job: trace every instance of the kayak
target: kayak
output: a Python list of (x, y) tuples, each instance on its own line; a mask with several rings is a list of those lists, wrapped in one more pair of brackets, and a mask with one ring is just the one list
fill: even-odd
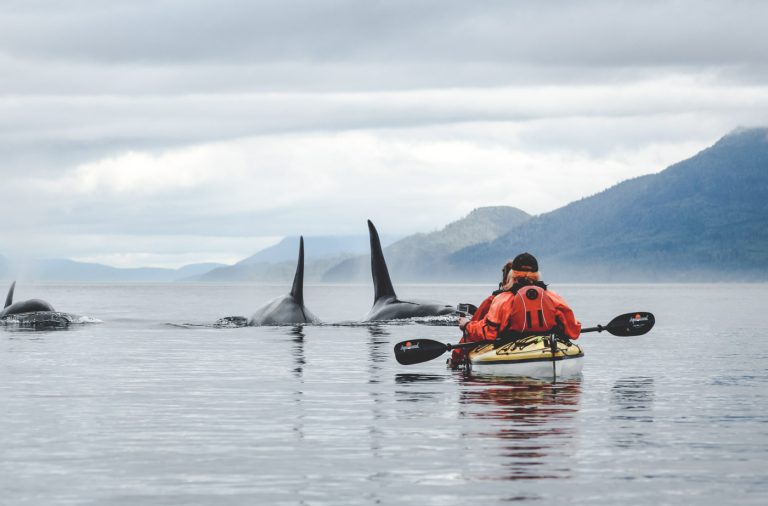
[(499, 344), (495, 343), (480, 345), (467, 354), (472, 374), (489, 375), (516, 376), (539, 378), (555, 378), (575, 376), (582, 372), (584, 352), (580, 346), (570, 342), (557, 341), (557, 346), (554, 356), (550, 344), (550, 336), (529, 336), (515, 341)]

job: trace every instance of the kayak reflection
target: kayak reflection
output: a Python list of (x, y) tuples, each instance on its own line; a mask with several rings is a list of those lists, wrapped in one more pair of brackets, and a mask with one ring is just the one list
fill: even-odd
[(569, 478), (572, 473), (567, 463), (575, 448), (576, 421), (581, 395), (581, 377), (556, 383), (528, 378), (513, 378), (501, 379), (466, 376), (461, 381), (462, 389), (460, 395), (461, 416), (469, 418), (491, 420), (491, 429), (472, 435), (472, 439), (492, 439), (487, 450), (495, 453), (502, 470), (497, 476), (495, 472), (486, 478), (504, 480)]

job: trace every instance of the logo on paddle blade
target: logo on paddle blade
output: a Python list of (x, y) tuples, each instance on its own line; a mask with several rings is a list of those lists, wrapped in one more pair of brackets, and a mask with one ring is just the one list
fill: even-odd
[(400, 349), (402, 351), (407, 351), (415, 349), (419, 349), (420, 347), (418, 343), (414, 344), (410, 343), (412, 342), (407, 342), (402, 345)]
[(637, 313), (634, 317), (629, 319), (629, 323), (635, 328), (644, 326), (648, 321), (649, 323), (649, 319), (647, 316), (643, 316)]

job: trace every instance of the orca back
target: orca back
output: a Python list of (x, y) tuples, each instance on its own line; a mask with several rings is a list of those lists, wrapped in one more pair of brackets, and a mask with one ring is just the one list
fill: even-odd
[(297, 266), (291, 291), (289, 294), (275, 298), (256, 310), (247, 323), (252, 326), (296, 324), (309, 323), (320, 323), (319, 319), (304, 306), (303, 291), (304, 269), (304, 247), (303, 236), (301, 236)]
[(8, 292), (3, 310), (0, 313), (0, 317), (4, 317), (9, 315), (36, 312), (55, 312), (54, 308), (47, 302), (39, 299), (32, 299), (13, 303), (16, 281), (13, 281)]
[(48, 303), (39, 299), (32, 299), (18, 302), (4, 308), (0, 316), (6, 316), (16, 314), (39, 312), (55, 312), (54, 308)]

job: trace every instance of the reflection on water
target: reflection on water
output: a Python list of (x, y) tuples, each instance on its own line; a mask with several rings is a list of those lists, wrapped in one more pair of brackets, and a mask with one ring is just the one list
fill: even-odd
[(369, 341), (369, 369), (370, 367), (369, 383), (372, 384), (381, 382), (380, 373), (384, 364), (390, 359), (389, 348), (389, 338), (390, 332), (383, 326), (379, 324), (375, 324), (368, 327), (368, 331), (371, 337)]
[(371, 324), (367, 326), (369, 332), (371, 336), (375, 338), (380, 337), (387, 337), (390, 333), (384, 325), (380, 324)]
[(650, 414), (654, 399), (654, 382), (653, 378), (643, 377), (636, 377), (634, 378), (623, 378), (616, 381), (611, 390), (611, 394), (612, 404), (620, 411), (613, 418), (647, 422), (652, 422), (653, 418)]
[(428, 374), (410, 373), (400, 373), (395, 375), (395, 383), (398, 384), (421, 383), (432, 382), (444, 382), (450, 379), (443, 375)]
[[(451, 380), (451, 376), (430, 374), (408, 373), (400, 373), (395, 375), (395, 382), (398, 387), (395, 391), (397, 401), (404, 402), (418, 402), (435, 399), (443, 395), (443, 390), (437, 387), (437, 383), (444, 383)], [(428, 390), (421, 389), (415, 390), (409, 387), (419, 386), (421, 384), (427, 385), (436, 387)]]
[(294, 344), (293, 353), (295, 364), (293, 371), (298, 379), (302, 380), (304, 365), (305, 367), (306, 361), (304, 347), (305, 334), (302, 325), (293, 326), (288, 333), (292, 338)]
[[(212, 322), (220, 315), (247, 312), (250, 300), (268, 300), (286, 288), (186, 285), (176, 287), (92, 286), (41, 294), (52, 300), (67, 300), (72, 310), (100, 315), (105, 324), (71, 326), (68, 332), (9, 332), (0, 325), (0, 502), (4, 504), (201, 504), (388, 504), (429, 505), (502, 504), (509, 501), (598, 506), (676, 504), (766, 504), (768, 439), (766, 351), (758, 344), (765, 334), (763, 312), (768, 286), (713, 287), (684, 287), (570, 286), (564, 294), (587, 322), (598, 322), (629, 307), (659, 308), (659, 326), (626, 354), (616, 341), (584, 336), (587, 360), (583, 378), (555, 383), (533, 380), (468, 377), (445, 367), (444, 358), (403, 367), (392, 356), (393, 344), (416, 336), (443, 340), (455, 330), (412, 323), (215, 328), (211, 325), (164, 325), (191, 317)], [(334, 294), (307, 304), (330, 321), (356, 317), (370, 306), (355, 287), (330, 287)], [(466, 287), (426, 287), (420, 297), (453, 300), (479, 299)], [(721, 325), (721, 314), (741, 314), (740, 330)]]
[(655, 396), (654, 391), (654, 379), (647, 377), (631, 377), (618, 379), (611, 389), (612, 419), (616, 421), (615, 427), (616, 431), (613, 436), (614, 445), (623, 448), (635, 447), (648, 444), (649, 428), (643, 425), (653, 422), (652, 410)]
[(569, 478), (572, 473), (569, 466), (551, 463), (569, 459), (557, 459), (573, 451), (575, 430), (574, 418), (580, 407), (581, 378), (556, 383), (526, 378), (502, 379), (463, 377), (459, 403), (464, 417), (495, 420), (494, 431), (471, 435), (474, 437), (491, 437), (495, 439), (498, 453), (502, 458), (505, 471), (502, 479), (508, 480)]
[(303, 329), (303, 325), (298, 325), (290, 327), (286, 334), (291, 337), (293, 345), (292, 354), (294, 362), (293, 372), (297, 382), (297, 388), (293, 395), (294, 403), (297, 415), (293, 425), (293, 431), (297, 438), (301, 443), (305, 438), (305, 421), (304, 398), (304, 368), (306, 364), (305, 347), (305, 334)]

